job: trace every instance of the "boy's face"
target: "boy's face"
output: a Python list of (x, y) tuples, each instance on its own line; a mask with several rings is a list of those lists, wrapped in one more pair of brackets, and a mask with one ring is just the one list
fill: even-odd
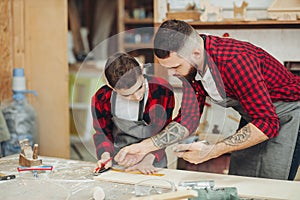
[(137, 82), (131, 87), (127, 89), (115, 89), (115, 91), (125, 99), (135, 101), (141, 101), (143, 99), (145, 92), (145, 81), (143, 75), (141, 75), (137, 80)]

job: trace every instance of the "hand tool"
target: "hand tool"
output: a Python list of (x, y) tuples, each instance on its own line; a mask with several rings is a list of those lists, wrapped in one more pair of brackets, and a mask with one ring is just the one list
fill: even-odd
[(18, 172), (27, 171), (32, 171), (35, 178), (36, 177), (38, 176), (38, 171), (52, 171), (53, 167), (54, 166), (43, 165), (39, 165), (41, 166), (33, 166), (29, 167), (23, 166), (17, 167)]
[(192, 188), (197, 188), (195, 189), (204, 188), (214, 188), (215, 184), (213, 180), (200, 180), (198, 181), (187, 181), (179, 182), (178, 186)]
[(9, 180), (14, 179), (17, 177), (14, 175), (7, 175), (0, 173), (0, 180)]

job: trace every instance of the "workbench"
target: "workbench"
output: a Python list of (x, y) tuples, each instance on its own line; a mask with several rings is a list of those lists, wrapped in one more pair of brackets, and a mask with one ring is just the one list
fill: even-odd
[[(134, 174), (128, 174), (129, 176), (121, 172), (119, 176), (114, 171), (109, 171), (94, 178), (93, 173), (96, 163), (88, 162), (40, 156), (44, 165), (51, 165), (54, 167), (52, 171), (38, 173), (38, 177), (33, 177), (32, 172), (17, 172), (18, 162), (18, 155), (5, 157), (0, 159), (0, 173), (9, 174), (15, 174), (17, 178), (0, 182), (0, 189), (1, 199), (13, 200), (22, 199), (88, 199), (92, 199), (94, 188), (100, 186), (104, 191), (106, 196), (105, 200), (127, 200), (134, 196), (134, 186), (132, 181), (130, 184), (130, 178)], [(148, 176), (139, 174), (135, 174), (135, 178), (141, 176), (140, 180), (147, 178), (163, 178), (172, 181), (176, 184), (180, 181), (209, 180), (215, 180), (215, 187), (236, 187), (239, 195), (247, 197), (255, 197), (258, 199), (300, 199), (300, 182), (296, 181), (285, 181), (268, 179), (244, 177), (228, 175), (169, 169), (163, 169), (158, 172), (166, 175), (161, 177)]]

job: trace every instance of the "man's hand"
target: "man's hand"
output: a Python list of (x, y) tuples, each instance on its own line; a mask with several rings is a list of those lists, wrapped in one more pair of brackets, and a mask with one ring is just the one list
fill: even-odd
[(144, 157), (147, 154), (152, 151), (157, 150), (150, 139), (147, 139), (139, 143), (130, 145), (122, 148), (114, 158), (114, 159), (118, 164), (126, 167), (135, 165), (141, 161)]
[(157, 170), (153, 165), (153, 161), (155, 160), (155, 156), (154, 155), (150, 153), (151, 154), (147, 154), (142, 160), (142, 161), (135, 165), (127, 168), (126, 167), (125, 171), (133, 171), (137, 170), (143, 173), (144, 174), (152, 174), (156, 172)]
[(164, 148), (181, 140), (185, 137), (189, 135), (189, 132), (187, 128), (176, 122), (170, 122), (162, 131), (156, 135), (155, 135), (150, 138), (146, 139), (139, 143), (128, 146), (125, 147), (121, 149), (115, 157), (115, 161), (120, 165), (127, 166), (132, 166), (136, 164), (142, 160), (145, 155), (153, 151)]
[(215, 143), (217, 144), (210, 145), (204, 144), (202, 141), (189, 144), (181, 144), (176, 146), (175, 152), (177, 156), (183, 158), (183, 159), (195, 164), (201, 163), (213, 158), (215, 158), (223, 154), (247, 148), (255, 145), (267, 140), (268, 138), (261, 130), (251, 123), (246, 125), (233, 135), (226, 138), (222, 141)]
[(177, 156), (184, 159), (185, 160), (194, 164), (198, 164), (204, 162), (213, 158), (217, 157), (217, 155), (214, 155), (213, 152), (214, 145), (209, 145), (204, 143), (200, 141), (201, 142), (196, 142), (189, 144), (180, 144), (175, 147), (174, 152)]

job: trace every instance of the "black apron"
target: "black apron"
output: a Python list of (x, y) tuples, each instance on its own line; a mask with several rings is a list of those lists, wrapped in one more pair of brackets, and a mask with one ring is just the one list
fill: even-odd
[[(231, 157), (229, 174), (234, 175), (267, 178), (287, 180), (289, 176), (291, 166), (299, 132), (300, 122), (300, 102), (275, 102), (274, 105), (280, 121), (280, 127), (278, 136), (251, 147), (231, 153)], [(251, 118), (245, 113), (237, 100), (227, 98), (222, 102), (214, 102), (222, 106), (231, 107), (238, 111), (244, 120), (251, 123)]]

